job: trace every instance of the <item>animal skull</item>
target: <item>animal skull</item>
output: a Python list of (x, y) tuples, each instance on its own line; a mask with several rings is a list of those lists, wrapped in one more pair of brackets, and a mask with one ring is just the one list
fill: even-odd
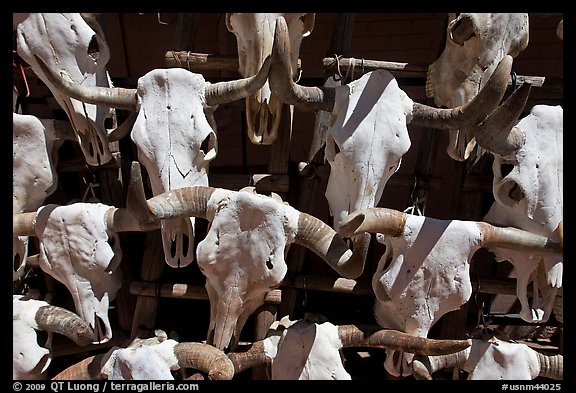
[(88, 164), (95, 166), (103, 164), (111, 160), (112, 156), (108, 146), (107, 132), (105, 126), (106, 119), (113, 117), (115, 112), (108, 106), (80, 102), (59, 89), (51, 81), (39, 64), (37, 58), (41, 59), (46, 67), (66, 79), (84, 86), (93, 86), (108, 87), (112, 86), (106, 67), (110, 56), (109, 48), (101, 32), (95, 32), (79, 13), (29, 13), (25, 14), (13, 14), (13, 24), (16, 34), (17, 52), (31, 67), (34, 72), (48, 87), (58, 103), (66, 113), (76, 133), (78, 142)]
[[(429, 98), (434, 98), (435, 103), (440, 107), (453, 108), (470, 102), (478, 93), (488, 80), (501, 59), (508, 55), (515, 57), (528, 46), (529, 38), (529, 19), (527, 13), (461, 13), (457, 15), (450, 13), (447, 31), (447, 37), (444, 50), (438, 59), (429, 66), (426, 85), (426, 93)], [(476, 145), (471, 132), (464, 129), (452, 129), (450, 133), (450, 139), (447, 152), (454, 160), (462, 161), (468, 158)]]
[[(290, 56), (293, 71), (297, 69), (301, 40), (312, 32), (315, 22), (315, 13), (226, 13), (226, 27), (236, 36), (240, 74), (245, 77), (255, 75), (266, 57), (271, 54), (276, 19), (281, 16), (287, 21), (292, 50)], [(273, 143), (277, 137), (282, 111), (282, 103), (271, 90), (267, 81), (258, 91), (246, 98), (246, 110), (247, 130), (250, 141), (255, 144), (269, 145)], [(294, 80), (299, 76), (293, 75)]]

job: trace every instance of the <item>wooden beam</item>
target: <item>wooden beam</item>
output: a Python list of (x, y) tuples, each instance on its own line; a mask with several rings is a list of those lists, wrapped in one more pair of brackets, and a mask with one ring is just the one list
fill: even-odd
[(179, 67), (197, 71), (238, 71), (239, 64), (237, 56), (220, 56), (202, 53), (196, 53), (188, 51), (178, 51), (170, 50), (165, 53), (165, 64), (169, 67)]

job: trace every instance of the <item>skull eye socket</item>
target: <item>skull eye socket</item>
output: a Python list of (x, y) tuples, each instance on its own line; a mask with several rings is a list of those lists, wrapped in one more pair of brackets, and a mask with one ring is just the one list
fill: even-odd
[(95, 61), (99, 60), (100, 54), (100, 50), (98, 42), (96, 35), (93, 35), (88, 46), (88, 49), (87, 54)]
[(514, 168), (514, 165), (510, 164), (502, 164), (500, 165), (500, 169), (501, 177), (503, 178), (507, 176)]
[(204, 159), (208, 161), (212, 160), (216, 155), (216, 138), (214, 133), (210, 132), (202, 142), (200, 146), (200, 152), (204, 154)]

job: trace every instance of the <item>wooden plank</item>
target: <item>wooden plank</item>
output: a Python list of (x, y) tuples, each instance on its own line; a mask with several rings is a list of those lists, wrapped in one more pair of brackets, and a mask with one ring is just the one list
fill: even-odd
[(237, 55), (231, 56), (214, 55), (203, 53), (196, 53), (189, 51), (180, 51), (170, 50), (165, 53), (165, 63), (167, 67), (179, 67), (194, 71), (233, 71), (238, 72), (239, 63)]
[[(337, 57), (325, 57), (323, 60), (323, 66), (326, 72), (331, 73), (344, 74), (352, 70), (356, 70), (360, 74), (380, 69), (384, 69), (389, 71), (395, 76), (405, 78), (426, 78), (428, 69), (428, 65), (422, 65), (398, 62), (363, 59)], [(528, 82), (534, 87), (543, 87), (546, 77), (516, 75), (516, 83), (518, 86)], [(512, 85), (512, 80), (510, 80), (508, 85)]]
[[(130, 292), (132, 295), (141, 296), (152, 298), (160, 297), (165, 298), (196, 300), (209, 300), (209, 298), (205, 286), (201, 285), (191, 285), (184, 283), (167, 283), (140, 281), (132, 281), (130, 285)], [(264, 300), (266, 304), (280, 304), (282, 300), (281, 290), (275, 289), (268, 292), (265, 296)]]

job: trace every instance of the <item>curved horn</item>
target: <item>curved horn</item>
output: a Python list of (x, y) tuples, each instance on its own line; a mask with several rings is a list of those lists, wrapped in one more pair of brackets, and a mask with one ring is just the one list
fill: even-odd
[(531, 84), (524, 83), (521, 87), (516, 90), (508, 99), (491, 114), (478, 126), (472, 125), (476, 142), (483, 148), (495, 154), (505, 157), (513, 154), (525, 144), (525, 133), (515, 125), (525, 106), (531, 90)]
[(80, 346), (86, 346), (96, 341), (94, 332), (86, 322), (76, 314), (63, 308), (55, 306), (44, 306), (37, 309), (35, 320), (40, 329), (45, 331), (58, 333), (66, 336)]
[(509, 249), (514, 250), (519, 250), (540, 255), (553, 254), (563, 254), (563, 247), (557, 243), (552, 242), (549, 238), (526, 231), (511, 227), (497, 227), (484, 222), (477, 223), (482, 233), (482, 246), (487, 248), (492, 247)]
[(552, 379), (559, 380), (563, 380), (563, 355), (559, 354), (555, 355), (548, 355), (535, 351), (540, 365), (540, 369), (539, 376)]
[(329, 226), (317, 218), (306, 213), (300, 212), (298, 222), (298, 227), (294, 242), (309, 249), (319, 256), (344, 278), (354, 279), (358, 277), (362, 274), (364, 267), (366, 252), (367, 242), (361, 242), (365, 245), (356, 249), (352, 252), (341, 237)]
[(79, 362), (70, 366), (62, 371), (52, 378), (52, 380), (95, 380), (102, 379), (101, 374), (101, 364), (106, 354), (100, 354), (98, 355), (94, 355), (82, 360)]
[(343, 237), (349, 237), (353, 235), (365, 232), (375, 233), (376, 232), (395, 237), (400, 236), (403, 232), (407, 217), (406, 213), (386, 208), (380, 208), (376, 207), (359, 210), (348, 215), (340, 224), (339, 234)]
[(115, 108), (134, 111), (137, 107), (138, 101), (136, 93), (137, 89), (112, 88), (93, 86), (84, 86), (70, 82), (61, 77), (51, 69), (36, 55), (34, 55), (42, 71), (46, 76), (50, 82), (67, 95), (83, 102), (97, 105), (100, 104)]
[(335, 89), (323, 87), (309, 87), (301, 86), (293, 82), (292, 76), (293, 72), (290, 57), (291, 50), (287, 24), (283, 17), (277, 17), (272, 52), (271, 68), (269, 78), (269, 83), (271, 91), (283, 102), (290, 105), (302, 106), (332, 112), (335, 102)]
[(221, 82), (209, 84), (205, 87), (205, 96), (207, 105), (212, 106), (230, 102), (255, 94), (259, 90), (260, 90), (267, 80), (271, 61), (269, 55), (264, 61), (260, 69), (257, 74), (251, 77), (232, 81)]
[(13, 236), (36, 236), (35, 229), (36, 220), (37, 216), (37, 212), (27, 212), (25, 213), (19, 213), (13, 215)]
[(439, 340), (416, 336), (403, 332), (395, 330), (384, 329), (377, 327), (364, 326), (360, 328), (355, 325), (340, 325), (338, 328), (339, 337), (344, 347), (384, 347), (398, 351), (424, 355), (439, 355), (452, 354), (464, 350), (472, 345), (472, 340)]
[(264, 346), (264, 341), (260, 340), (253, 343), (247, 351), (243, 352), (233, 352), (226, 354), (232, 362), (234, 366), (235, 373), (237, 374), (245, 370), (261, 365), (266, 364), (269, 360), (265, 353)]
[(224, 352), (211, 345), (203, 343), (187, 342), (185, 343), (179, 343), (174, 346), (174, 353), (177, 359), (180, 367), (189, 368), (193, 368), (207, 373), (210, 380), (230, 380), (234, 377), (235, 369), (234, 365)]
[(481, 123), (485, 118), (497, 108), (505, 93), (510, 73), (513, 60), (512, 56), (506, 55), (500, 62), (486, 84), (474, 98), (471, 102), (455, 108), (447, 109), (437, 108), (414, 102), (410, 124), (426, 127), (448, 130), (461, 128), (465, 126), (473, 125)]
[(470, 349), (468, 348), (457, 352), (448, 354), (433, 356), (422, 356), (418, 355), (413, 358), (412, 363), (412, 368), (415, 379), (422, 380), (432, 380), (432, 374), (441, 369), (452, 368), (456, 367), (461, 368), (465, 364), (469, 357), (470, 353)]

